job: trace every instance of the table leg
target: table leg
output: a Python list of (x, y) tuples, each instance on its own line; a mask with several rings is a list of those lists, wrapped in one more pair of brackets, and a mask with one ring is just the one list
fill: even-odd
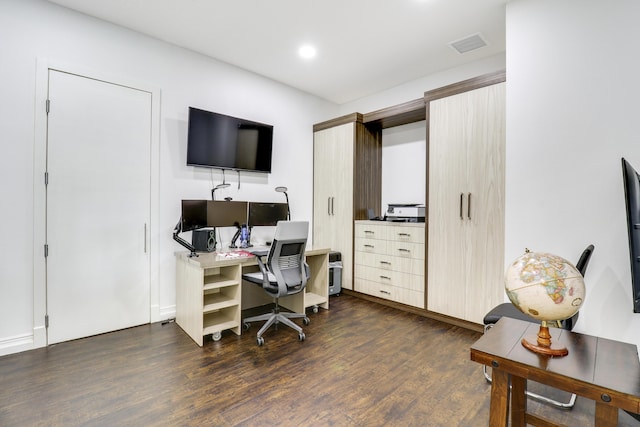
[(527, 406), (526, 390), (527, 380), (524, 378), (511, 375), (511, 427), (522, 427), (526, 426), (525, 418)]
[(618, 425), (618, 408), (609, 404), (606, 404), (602, 402), (596, 401), (595, 416), (595, 427), (614, 427)]
[(510, 395), (509, 384), (509, 374), (506, 372), (496, 368), (492, 368), (492, 381), (490, 407), (490, 418), (489, 423), (490, 427), (506, 427), (508, 423), (509, 399)]

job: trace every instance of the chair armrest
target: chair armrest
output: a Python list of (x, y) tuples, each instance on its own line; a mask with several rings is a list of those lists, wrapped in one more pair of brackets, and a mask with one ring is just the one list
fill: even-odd
[(256, 259), (261, 272), (263, 276), (263, 280), (262, 282), (263, 288), (268, 286), (270, 282), (269, 280), (268, 271), (263, 261), (262, 260), (261, 256), (256, 255)]
[(267, 256), (269, 252), (268, 250), (258, 250), (254, 251), (250, 251), (252, 254), (259, 258), (260, 257)]

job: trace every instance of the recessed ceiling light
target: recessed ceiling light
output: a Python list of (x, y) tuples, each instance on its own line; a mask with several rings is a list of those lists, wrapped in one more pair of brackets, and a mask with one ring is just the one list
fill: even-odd
[(310, 45), (305, 45), (301, 47), (300, 46), (299, 52), (298, 50), (300, 56), (306, 59), (310, 59), (316, 56), (316, 48)]

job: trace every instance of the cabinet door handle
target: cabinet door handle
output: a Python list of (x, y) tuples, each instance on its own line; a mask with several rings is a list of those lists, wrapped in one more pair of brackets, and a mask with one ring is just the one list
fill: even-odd
[(333, 197), (331, 197), (331, 215), (334, 215), (334, 204), (335, 198)]
[(328, 209), (328, 215), (331, 215), (331, 197), (328, 197), (328, 201), (327, 205)]
[(147, 253), (147, 223), (145, 223), (144, 226), (144, 253)]
[(470, 213), (471, 211), (471, 193), (468, 193), (467, 208), (467, 216), (470, 221), (471, 219)]
[(459, 215), (461, 220), (464, 220), (463, 209), (463, 205), (464, 193), (460, 193), (460, 206)]

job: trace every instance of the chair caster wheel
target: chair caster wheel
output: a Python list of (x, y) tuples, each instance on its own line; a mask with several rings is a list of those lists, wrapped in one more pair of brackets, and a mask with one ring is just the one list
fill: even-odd
[(264, 338), (262, 337), (258, 337), (257, 340), (257, 345), (259, 346), (263, 346), (264, 344)]
[(212, 337), (213, 341), (219, 341), (221, 338), (221, 331), (217, 331), (213, 333), (212, 332)]
[(306, 337), (304, 333), (302, 332), (300, 332), (298, 338), (300, 342), (304, 341)]
[(304, 317), (303, 320), (303, 324), (306, 326), (310, 324), (310, 319), (308, 317)]
[(250, 328), (250, 323), (248, 323), (244, 322), (242, 326), (243, 331), (248, 331)]

